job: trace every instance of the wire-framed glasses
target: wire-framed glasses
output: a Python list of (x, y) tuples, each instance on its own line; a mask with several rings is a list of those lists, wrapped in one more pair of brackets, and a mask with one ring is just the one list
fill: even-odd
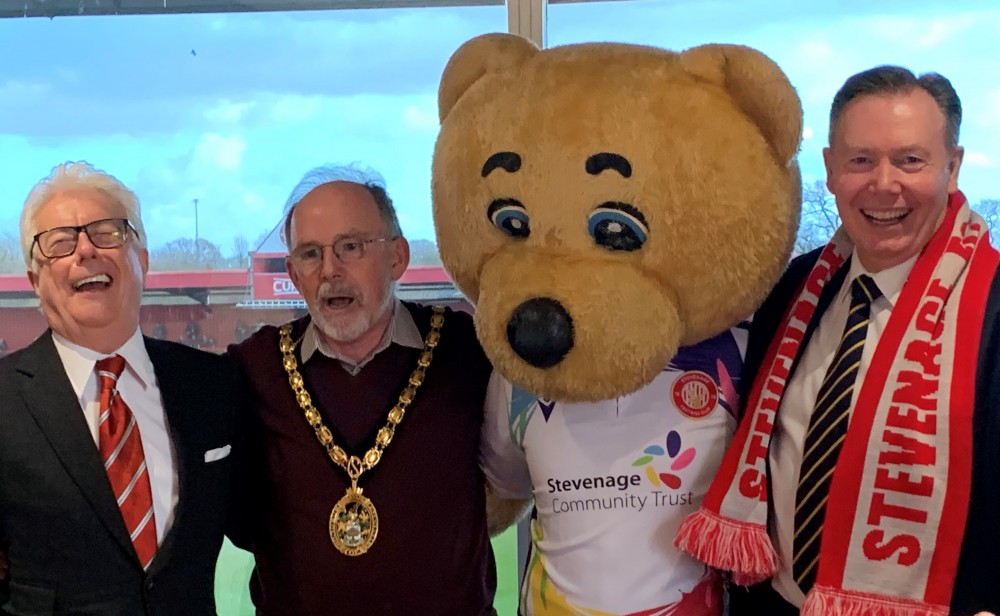
[(339, 239), (331, 244), (303, 244), (294, 249), (291, 253), (291, 258), (302, 270), (310, 270), (322, 265), (324, 250), (328, 245), (332, 248), (335, 255), (341, 262), (348, 263), (358, 261), (365, 257), (366, 245), (383, 242), (391, 242), (398, 237), (385, 237), (366, 239), (348, 237)]

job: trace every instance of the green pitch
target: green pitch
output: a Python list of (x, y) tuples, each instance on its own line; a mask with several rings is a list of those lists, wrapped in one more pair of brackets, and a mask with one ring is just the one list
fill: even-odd
[[(253, 560), (250, 554), (236, 548), (226, 540), (219, 558), (216, 574), (216, 598), (219, 616), (254, 616), (254, 612), (247, 588), (248, 581), (253, 565)], [(517, 555), (516, 528), (512, 528), (492, 541), (497, 561), (498, 579), (498, 587), (495, 604), (499, 616), (516, 616), (518, 570)]]

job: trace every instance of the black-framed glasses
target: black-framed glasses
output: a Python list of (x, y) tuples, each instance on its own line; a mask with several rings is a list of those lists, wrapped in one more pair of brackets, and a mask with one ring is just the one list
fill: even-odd
[(80, 232), (85, 232), (89, 240), (95, 247), (103, 249), (117, 248), (125, 244), (128, 240), (131, 232), (136, 232), (126, 218), (110, 218), (93, 221), (85, 225), (55, 227), (36, 234), (33, 239), (32, 250), (36, 245), (44, 257), (52, 259), (68, 256), (74, 253), (76, 249)]
[(367, 245), (375, 243), (390, 242), (399, 238), (397, 236), (366, 239), (350, 237), (340, 239), (330, 244), (304, 244), (293, 250), (290, 257), (302, 270), (309, 270), (314, 269), (322, 264), (324, 249), (328, 246), (332, 248), (335, 255), (341, 262), (347, 263), (359, 261), (364, 257)]

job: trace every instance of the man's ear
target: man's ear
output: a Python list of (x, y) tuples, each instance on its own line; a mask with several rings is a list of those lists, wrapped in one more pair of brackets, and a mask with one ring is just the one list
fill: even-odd
[(831, 148), (825, 146), (822, 152), (826, 174), (826, 184), (827, 190), (833, 193), (833, 188), (831, 184), (831, 179), (833, 175), (833, 164)]
[(39, 282), (37, 273), (30, 268), (26, 272), (28, 278), (37, 296)]
[(291, 281), (297, 290), (300, 289), (298, 279), (298, 275), (296, 271), (293, 266), (292, 261), (290, 256), (286, 256), (285, 259), (286, 272), (287, 272)]
[(398, 281), (409, 266), (410, 256), (410, 248), (407, 240), (401, 236), (392, 241), (391, 250), (392, 248), (392, 281)]
[(139, 259), (142, 275), (143, 282), (145, 286), (146, 276), (148, 272), (149, 266), (149, 251), (145, 248), (138, 248), (137, 252)]
[(960, 168), (964, 157), (964, 147), (960, 146), (954, 146), (949, 162), (949, 176), (948, 189), (949, 193), (958, 191), (958, 180)]

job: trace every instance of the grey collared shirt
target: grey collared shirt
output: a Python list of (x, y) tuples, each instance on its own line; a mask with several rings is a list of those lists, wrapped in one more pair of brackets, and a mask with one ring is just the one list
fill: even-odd
[(423, 349), (423, 339), (409, 311), (399, 299), (395, 299), (392, 309), (393, 313), (389, 326), (379, 342), (371, 352), (356, 363), (333, 350), (325, 343), (314, 322), (310, 321), (302, 339), (302, 363), (305, 364), (317, 351), (326, 356), (336, 360), (353, 376), (358, 374), (377, 354), (388, 348), (391, 343), (395, 343), (405, 347)]

